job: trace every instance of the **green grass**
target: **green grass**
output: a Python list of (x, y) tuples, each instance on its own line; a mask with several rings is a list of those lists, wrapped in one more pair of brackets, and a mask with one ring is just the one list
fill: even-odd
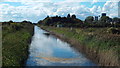
[[(24, 24), (24, 25), (20, 23), (13, 23), (10, 25), (3, 25), (2, 28), (3, 28), (2, 33), (2, 55), (3, 57), (2, 62), (3, 66), (23, 66), (23, 62), (27, 59), (28, 53), (28, 49), (30, 42), (29, 42), (32, 36), (33, 30), (33, 25), (29, 24)], [(20, 28), (16, 30), (13, 26), (15, 26), (20, 27)]]

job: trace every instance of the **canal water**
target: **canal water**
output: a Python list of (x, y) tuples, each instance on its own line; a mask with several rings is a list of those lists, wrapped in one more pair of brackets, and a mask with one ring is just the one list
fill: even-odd
[(45, 31), (37, 26), (35, 26), (34, 29), (34, 35), (32, 39), (32, 41), (30, 45), (29, 52), (30, 52), (29, 57), (27, 60), (26, 65), (27, 66), (96, 66), (96, 64), (95, 64), (91, 61), (88, 59), (82, 54), (73, 48), (69, 46), (71, 45), (67, 43), (63, 41), (62, 41), (54, 36), (49, 34), (49, 33)]

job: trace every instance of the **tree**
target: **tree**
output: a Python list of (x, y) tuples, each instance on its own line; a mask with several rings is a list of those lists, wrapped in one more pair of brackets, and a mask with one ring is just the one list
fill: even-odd
[(102, 16), (100, 20), (105, 23), (109, 21), (110, 18), (107, 16)]
[(13, 21), (11, 20), (8, 22), (13, 23)]
[(116, 26), (120, 26), (120, 18), (114, 17), (113, 20), (114, 25)]
[(26, 22), (29, 22), (25, 20), (21, 22), (28, 23)]
[(92, 23), (94, 21), (94, 17), (93, 16), (89, 16), (84, 20), (87, 22)]
[(84, 26), (92, 26), (93, 25), (94, 17), (93, 16), (89, 16), (85, 19)]
[(99, 21), (99, 25), (103, 27), (106, 27), (111, 25), (110, 20), (111, 19), (107, 16), (102, 16)]
[(41, 20), (37, 22), (39, 23), (37, 24), (42, 24), (42, 20)]
[(49, 18), (49, 14), (48, 16), (45, 18)]
[(70, 18), (70, 14), (69, 15), (68, 13), (67, 18)]
[(57, 18), (60, 16), (56, 15), (56, 19)]
[(113, 18), (113, 22), (118, 23), (119, 22), (119, 18), (115, 17)]
[(74, 18), (75, 20), (76, 17), (75, 13), (74, 15), (73, 13), (72, 18)]
[(48, 26), (53, 25), (52, 19), (51, 18), (48, 18), (44, 19), (42, 23), (44, 24), (42, 25), (47, 25)]

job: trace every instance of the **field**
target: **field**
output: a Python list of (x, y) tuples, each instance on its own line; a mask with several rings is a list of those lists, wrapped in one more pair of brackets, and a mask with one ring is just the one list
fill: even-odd
[(28, 23), (12, 23), (8, 24), (3, 24), (2, 27), (2, 58), (3, 56), (2, 61), (3, 67), (6, 66), (24, 66), (24, 62), (25, 62), (27, 58), (29, 53), (28, 50), (32, 35), (33, 35), (33, 25)]

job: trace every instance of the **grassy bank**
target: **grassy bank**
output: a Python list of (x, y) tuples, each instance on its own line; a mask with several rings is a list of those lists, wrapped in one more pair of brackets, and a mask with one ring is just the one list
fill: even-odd
[(28, 49), (31, 39), (32, 36), (34, 31), (33, 30), (33, 25), (28, 23), (9, 23), (11, 24), (6, 24), (2, 25), (2, 58), (3, 56), (2, 61), (3, 67), (6, 66), (23, 66), (25, 61), (26, 61), (26, 60), (28, 56)]
[(53, 33), (63, 37), (65, 40), (74, 45), (72, 45), (72, 46), (86, 54), (86, 56), (94, 61), (100, 65), (105, 66), (116, 66), (120, 65), (119, 62), (120, 64), (120, 40), (119, 42), (120, 38), (120, 35), (116, 34), (113, 34), (110, 29), (112, 28), (72, 28), (74, 29), (68, 28), (59, 28), (53, 27), (43, 26), (41, 27), (49, 31), (52, 31)]

